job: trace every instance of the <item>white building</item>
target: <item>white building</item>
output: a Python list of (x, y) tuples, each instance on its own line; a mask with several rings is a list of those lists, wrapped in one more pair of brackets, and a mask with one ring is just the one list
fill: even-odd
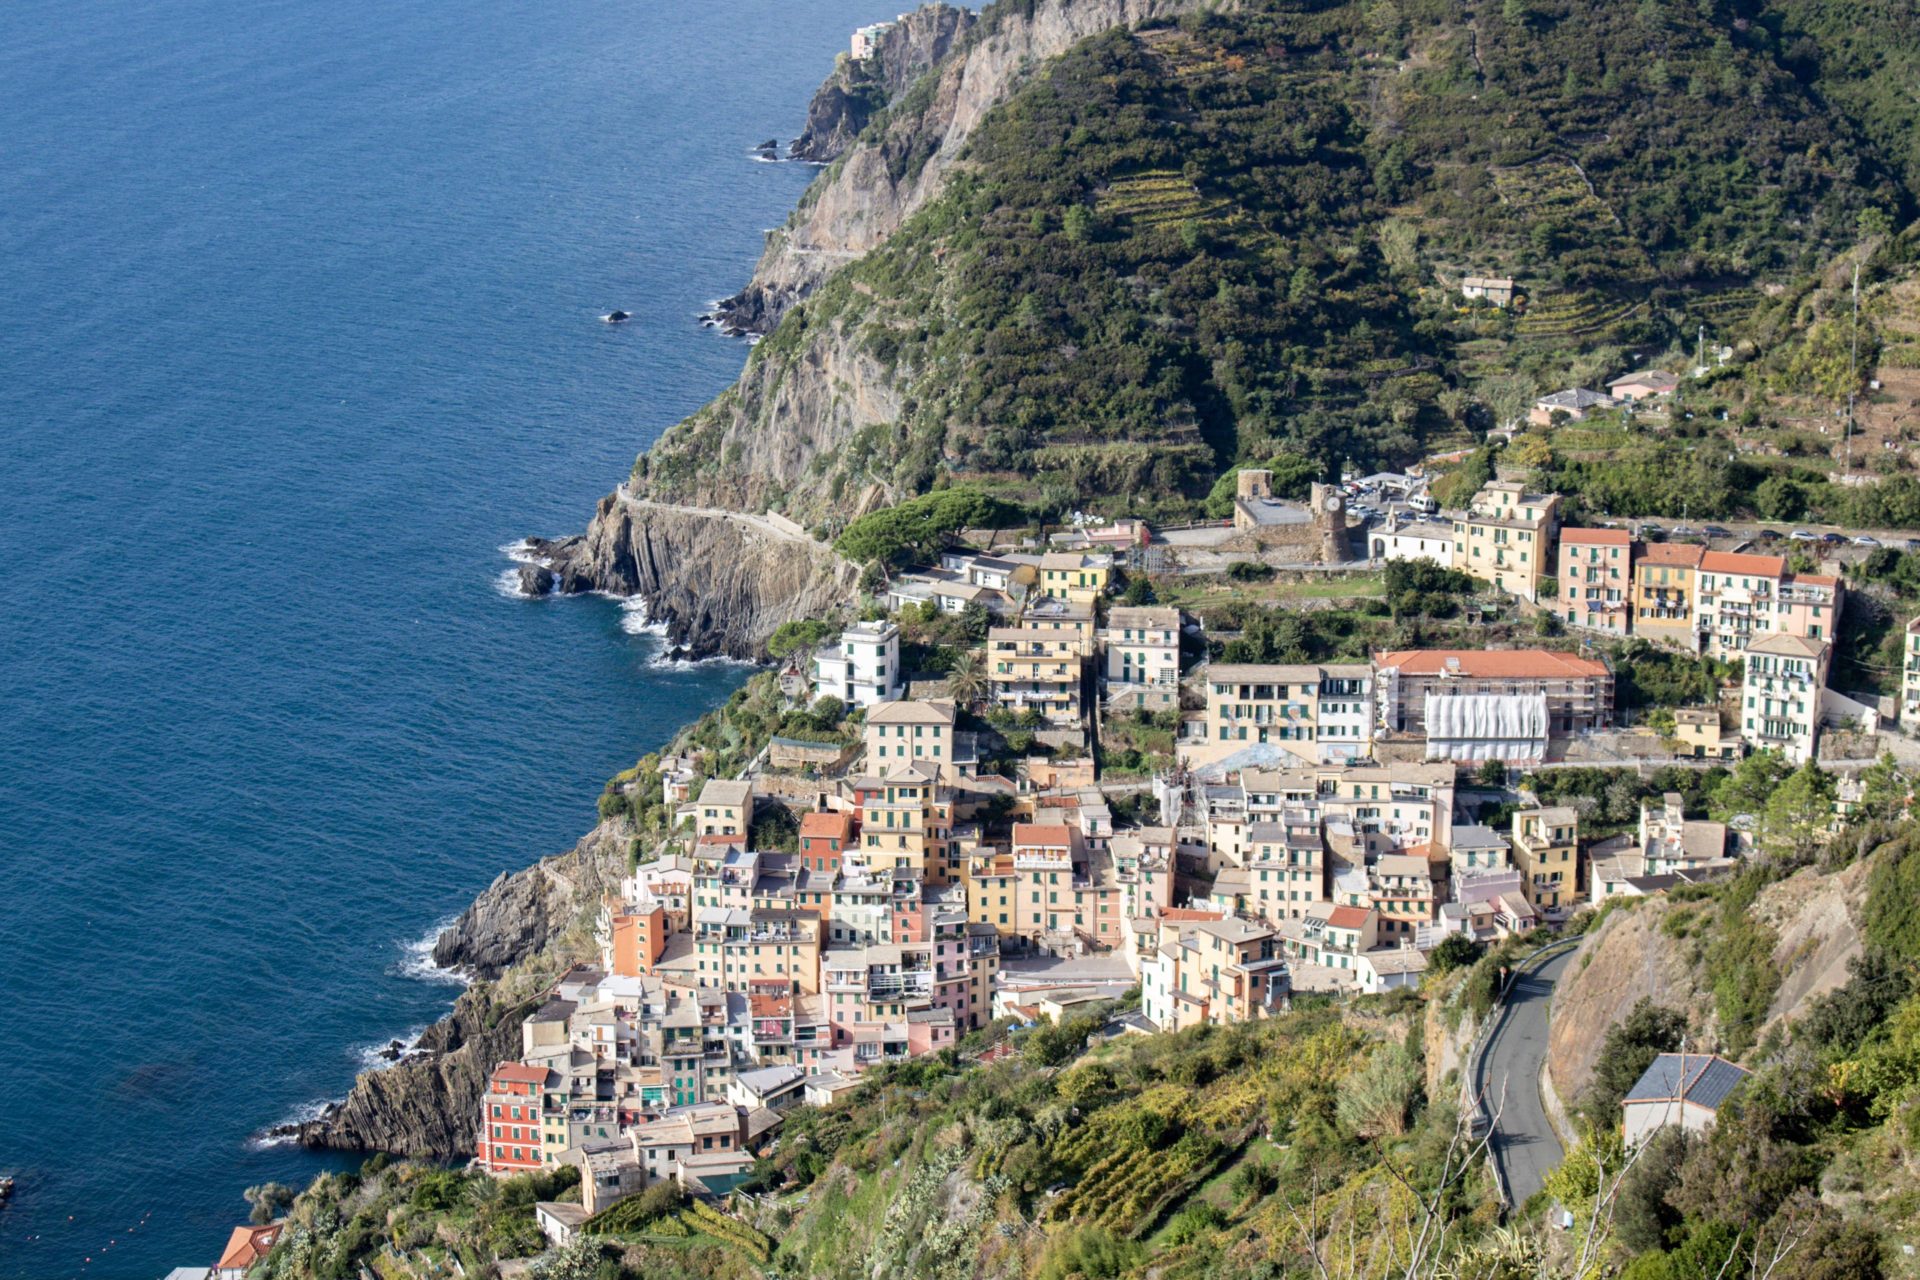
[(1826, 642), (1777, 632), (1749, 642), (1744, 653), (1741, 723), (1742, 738), (1755, 749), (1778, 748), (1796, 766), (1814, 757), (1832, 648)]
[(1712, 1054), (1660, 1054), (1629, 1091), (1622, 1103), (1626, 1145), (1635, 1148), (1661, 1129), (1675, 1125), (1693, 1133), (1701, 1133), (1712, 1126), (1722, 1105), (1747, 1077), (1749, 1072)]
[(1900, 715), (1902, 722), (1910, 728), (1920, 723), (1920, 616), (1916, 616), (1907, 625), (1905, 633), (1904, 660), (1902, 678), (1902, 702)]
[(1106, 652), (1105, 670), (1108, 683), (1165, 687), (1177, 686), (1179, 677), (1180, 612), (1177, 608), (1116, 606), (1110, 610), (1104, 637)]
[(868, 706), (898, 697), (902, 691), (898, 628), (890, 622), (860, 622), (844, 630), (837, 641), (823, 648), (815, 655), (815, 681), (820, 695), (835, 697), (850, 706)]
[(1452, 564), (1454, 543), (1452, 522), (1445, 520), (1424, 520), (1406, 521), (1394, 514), (1380, 527), (1372, 530), (1367, 534), (1370, 558), (1384, 561), (1429, 559), (1442, 568)]

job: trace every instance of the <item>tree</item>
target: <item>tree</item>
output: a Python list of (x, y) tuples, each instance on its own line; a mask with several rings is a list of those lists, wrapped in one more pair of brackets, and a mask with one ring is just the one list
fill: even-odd
[(1763, 812), (1774, 790), (1790, 771), (1779, 751), (1769, 749), (1755, 752), (1742, 760), (1710, 795), (1709, 812), (1717, 820), (1725, 821), (1742, 814), (1759, 814)]
[(1093, 238), (1093, 219), (1089, 210), (1083, 205), (1075, 204), (1067, 208), (1062, 220), (1063, 229), (1069, 240), (1078, 245), (1084, 245)]
[(947, 673), (948, 692), (962, 708), (971, 708), (985, 698), (990, 686), (989, 675), (984, 657), (979, 650), (970, 649), (959, 656)]
[(1773, 856), (1802, 861), (1812, 857), (1829, 835), (1836, 790), (1833, 776), (1810, 760), (1779, 783), (1769, 796), (1762, 812), (1760, 843), (1763, 850)]
[(1855, 822), (1889, 821), (1906, 810), (1912, 793), (1912, 782), (1901, 769), (1890, 751), (1860, 774), (1861, 796), (1852, 816)]
[(1480, 383), (1477, 388), (1479, 395), (1493, 415), (1496, 425), (1504, 429), (1511, 429), (1526, 415), (1536, 397), (1535, 384), (1529, 379), (1517, 375), (1491, 378)]
[(1341, 1125), (1356, 1136), (1363, 1138), (1398, 1136), (1404, 1133), (1410, 1108), (1420, 1085), (1419, 1063), (1404, 1046), (1390, 1043), (1377, 1048), (1365, 1065), (1344, 1082), (1336, 1104), (1336, 1115)]
[(1431, 971), (1441, 973), (1468, 966), (1476, 962), (1484, 949), (1465, 933), (1450, 933), (1428, 953), (1428, 966)]
[(1806, 513), (1806, 492), (1798, 482), (1787, 476), (1775, 475), (1762, 481), (1753, 492), (1754, 508), (1763, 520), (1786, 521), (1798, 519)]
[(296, 1194), (293, 1188), (283, 1183), (271, 1181), (245, 1189), (244, 1198), (251, 1206), (250, 1221), (257, 1225), (265, 1225), (284, 1213), (292, 1205)]
[(1660, 1053), (1677, 1051), (1686, 1032), (1685, 1015), (1642, 997), (1624, 1019), (1608, 1029), (1591, 1081), (1578, 1102), (1579, 1113), (1597, 1130), (1608, 1131), (1619, 1124), (1621, 1100)]

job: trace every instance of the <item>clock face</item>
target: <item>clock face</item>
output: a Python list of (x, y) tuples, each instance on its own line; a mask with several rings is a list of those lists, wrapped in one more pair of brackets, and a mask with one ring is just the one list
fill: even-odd
[(1325, 509), (1329, 512), (1337, 512), (1341, 509), (1342, 501), (1338, 495), (1329, 495), (1325, 500)]

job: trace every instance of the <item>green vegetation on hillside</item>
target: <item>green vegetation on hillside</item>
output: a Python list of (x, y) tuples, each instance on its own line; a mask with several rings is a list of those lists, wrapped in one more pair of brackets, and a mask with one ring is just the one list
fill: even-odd
[[(944, 190), (880, 248), (843, 268), (789, 314), (752, 357), (783, 368), (824, 340), (856, 343), (892, 374), (902, 406), (899, 422), (870, 427), (812, 465), (832, 503), (875, 481), (915, 494), (946, 477), (1055, 509), (1068, 502), (1163, 514), (1194, 511), (1227, 467), (1288, 452), (1320, 465), (1394, 463), (1513, 415), (1539, 390), (1611, 376), (1638, 354), (1691, 348), (1696, 332), (1763, 354), (1755, 384), (1829, 395), (1837, 343), (1831, 292), (1812, 285), (1837, 254), (1907, 219), (1905, 98), (1876, 78), (1911, 61), (1920, 36), (1901, 28), (1872, 50), (1846, 27), (1854, 5), (1783, 1), (1739, 14), (1674, 1), (1522, 0), (1464, 6), (1443, 0), (1269, 1), (1093, 38), (1041, 67), (979, 124)], [(1727, 514), (1749, 489), (1707, 460), (1654, 452), (1614, 490), (1590, 475), (1593, 507), (1695, 501), (1695, 516)], [(913, 176), (943, 136), (920, 118), (934, 99), (931, 76), (901, 96), (866, 133), (897, 179)], [(651, 483), (665, 495), (723, 454), (703, 439), (720, 417), (694, 419), (655, 448)], [(1465, 274), (1514, 275), (1523, 296), (1510, 311), (1463, 302), (1456, 283)], [(1013, 8), (992, 6), (969, 42), (987, 39)], [(1819, 39), (1847, 47), (1822, 59)]]

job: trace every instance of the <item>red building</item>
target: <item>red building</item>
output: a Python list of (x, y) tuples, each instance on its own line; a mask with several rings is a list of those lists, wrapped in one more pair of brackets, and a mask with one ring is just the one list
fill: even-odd
[(483, 1099), (481, 1128), (477, 1144), (477, 1159), (482, 1169), (491, 1174), (504, 1175), (539, 1170), (543, 1165), (543, 1144), (541, 1118), (543, 1092), (550, 1071), (544, 1067), (505, 1061), (495, 1067)]
[(799, 850), (802, 869), (831, 874), (839, 873), (842, 853), (851, 846), (854, 835), (854, 815), (844, 812), (810, 812), (802, 817), (799, 835)]

